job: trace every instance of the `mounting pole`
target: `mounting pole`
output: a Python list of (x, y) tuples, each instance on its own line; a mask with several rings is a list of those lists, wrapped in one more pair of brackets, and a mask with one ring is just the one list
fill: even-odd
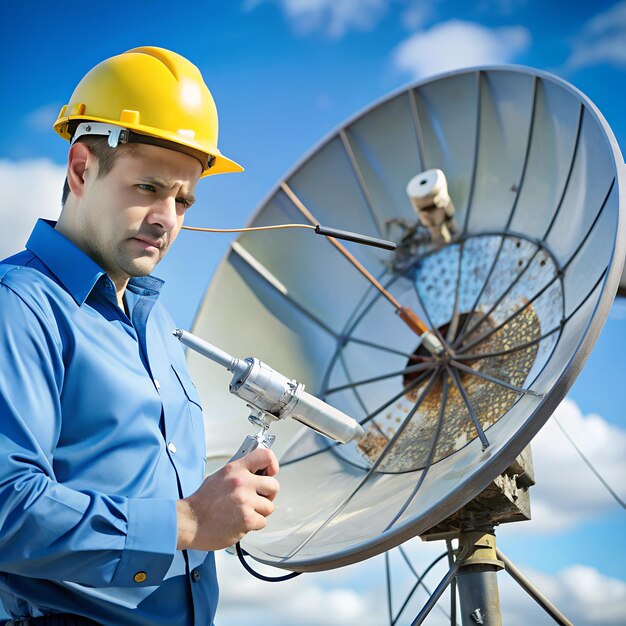
[(459, 536), (459, 545), (465, 548), (468, 554), (457, 571), (456, 580), (459, 595), (462, 621), (462, 626), (474, 626), (478, 624), (486, 626), (502, 626), (502, 622), (497, 577), (497, 572), (504, 568), (504, 563), (497, 558), (496, 551), (496, 541), (493, 527), (483, 530), (462, 531)]
[[(504, 568), (522, 588), (561, 626), (574, 626), (496, 547), (494, 528), (498, 524), (531, 519), (529, 489), (535, 482), (529, 445), (502, 474), (494, 479), (484, 491), (455, 513), (421, 535), (423, 541), (433, 541), (445, 539), (450, 551), (450, 540), (458, 538), (459, 546), (449, 571), (424, 606), (411, 626), (421, 625), (448, 585), (455, 579), (459, 596), (462, 621), (462, 626), (472, 626), (479, 624), (486, 626), (502, 626), (502, 621), (497, 579), (497, 572)], [(453, 610), (451, 618), (454, 624), (455, 618)]]

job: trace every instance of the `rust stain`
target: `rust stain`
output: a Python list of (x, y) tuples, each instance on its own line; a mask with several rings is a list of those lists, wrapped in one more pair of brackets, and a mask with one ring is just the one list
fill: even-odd
[[(382, 461), (378, 469), (385, 472), (402, 472), (421, 469), (425, 466), (429, 455), (442, 401), (442, 383), (440, 378), (433, 387), (402, 433)], [(479, 421), (485, 431), (509, 411), (519, 396), (517, 392), (470, 374), (459, 372), (464, 388)], [(448, 380), (448, 395), (442, 429), (436, 447), (433, 463), (452, 454), (478, 436), (464, 400), (452, 380)], [(539, 338), (541, 331), (539, 319), (533, 307), (529, 305), (525, 310), (471, 350), (473, 354), (479, 354), (503, 351)], [(474, 369), (519, 387), (523, 386), (536, 358), (538, 343), (508, 354), (464, 362)], [(426, 381), (404, 397), (394, 408), (400, 415), (394, 412), (382, 428), (380, 424), (370, 424), (366, 430), (366, 436), (359, 444), (357, 449), (371, 463), (377, 460), (390, 439), (394, 435), (426, 386)], [(488, 318), (466, 339), (468, 343), (477, 338), (497, 324)], [(518, 305), (523, 306), (528, 300), (521, 300)]]

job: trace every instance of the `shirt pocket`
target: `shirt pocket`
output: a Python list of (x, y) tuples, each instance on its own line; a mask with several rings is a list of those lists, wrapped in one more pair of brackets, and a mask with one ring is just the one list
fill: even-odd
[[(200, 442), (204, 450), (204, 426), (201, 401), (197, 390), (192, 380), (186, 372), (172, 365), (172, 369), (182, 388), (187, 399), (187, 404), (192, 428), (195, 440)], [(204, 459), (206, 454), (202, 454)]]

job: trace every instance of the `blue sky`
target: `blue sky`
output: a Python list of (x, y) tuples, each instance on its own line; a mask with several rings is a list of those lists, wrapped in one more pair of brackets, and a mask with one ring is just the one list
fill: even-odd
[[(0, 214), (7, 226), (0, 235), (0, 257), (20, 249), (36, 216), (57, 216), (67, 145), (51, 131), (51, 124), (83, 74), (102, 59), (139, 45), (161, 45), (189, 57), (201, 70), (219, 106), (221, 151), (246, 166), (244, 174), (205, 178), (198, 190), (198, 202), (188, 215), (187, 224), (220, 227), (241, 226), (274, 185), (305, 152), (354, 113), (408, 82), (459, 66), (515, 63), (544, 69), (565, 78), (591, 98), (609, 122), (622, 150), (626, 151), (626, 2), (565, 2), (530, 0), (482, 0), (471, 3), (449, 0), (249, 0), (225, 2), (110, 2), (103, 11), (96, 3), (75, 8), (45, 2), (0, 4), (1, 125), (0, 142)], [(532, 574), (576, 624), (622, 624), (626, 605), (625, 547), (626, 515), (600, 487), (553, 424), (548, 424), (534, 445), (539, 484), (532, 493), (535, 520), (499, 531), (501, 548), (520, 566)], [(244, 576), (228, 559), (222, 559), (223, 595), (221, 625), (248, 623), (256, 611), (256, 624), (321, 624), (320, 605), (333, 615), (330, 624), (376, 624), (384, 598), (381, 559), (342, 572), (304, 576), (284, 586), (245, 581), (246, 598), (228, 580)], [(623, 497), (626, 449), (626, 366), (622, 352), (626, 343), (626, 302), (617, 301), (595, 349), (558, 414), (583, 449)], [(230, 236), (183, 233), (157, 273), (168, 281), (164, 299), (180, 326), (189, 327), (205, 288), (229, 244)], [(511, 624), (535, 612), (502, 580), (503, 603)], [(433, 547), (411, 542), (416, 562), (425, 565), (432, 557)]]

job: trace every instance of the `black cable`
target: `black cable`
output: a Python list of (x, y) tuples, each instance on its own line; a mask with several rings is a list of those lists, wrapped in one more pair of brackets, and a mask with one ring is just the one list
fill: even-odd
[(395, 618), (392, 623), (392, 626), (395, 626), (414, 593), (421, 584), (423, 587), (423, 580), (433, 568), (441, 560), (448, 555), (448, 552), (446, 551), (433, 560), (430, 564), (417, 579), (415, 583), (398, 612)]
[(266, 582), (282, 582), (299, 576), (302, 572), (292, 572), (283, 576), (273, 577), (266, 576), (257, 572), (251, 568), (251, 567), (245, 560), (243, 556), (249, 554), (242, 549), (239, 541), (235, 545), (238, 558), (245, 569), (251, 574), (257, 578)]
[(214, 233), (233, 233), (276, 230), (280, 229), (301, 228), (312, 229), (318, 234), (329, 237), (351, 241), (361, 244), (394, 251), (397, 247), (397, 243), (352, 232), (323, 226), (319, 224), (314, 226), (310, 224), (279, 224), (275, 225), (240, 228), (233, 228), (229, 229), (182, 226), (184, 230)]

